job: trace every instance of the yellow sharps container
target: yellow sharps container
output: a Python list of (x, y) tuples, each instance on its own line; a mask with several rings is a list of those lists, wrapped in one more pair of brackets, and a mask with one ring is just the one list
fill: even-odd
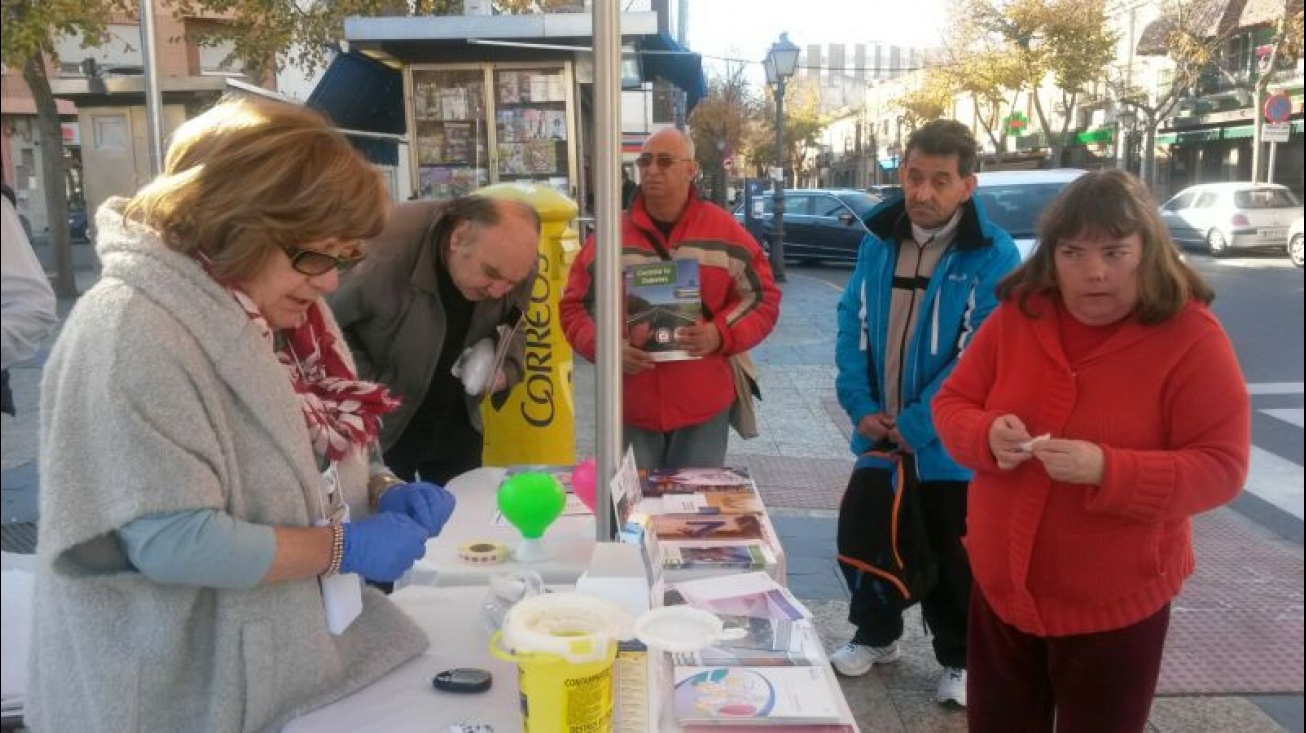
[(559, 317), (559, 303), (576, 247), (577, 234), (569, 227), (579, 208), (571, 199), (546, 186), (527, 183), (501, 183), (479, 189), (476, 193), (491, 197), (525, 201), (537, 211), (542, 222), (538, 253), (538, 269), (531, 293), (530, 307), (525, 317), (526, 348), (524, 358), (524, 378), (511, 391), (506, 401), (497, 410), (489, 399), (481, 404), (485, 433), (483, 465), (542, 464), (568, 465), (575, 462), (575, 407), (572, 377), (572, 350), (565, 338)]

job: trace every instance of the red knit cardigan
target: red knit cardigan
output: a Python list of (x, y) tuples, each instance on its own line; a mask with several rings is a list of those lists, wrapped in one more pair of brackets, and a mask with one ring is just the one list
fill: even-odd
[[(1055, 302), (1045, 299), (1030, 300), (1040, 318), (1028, 318), (1010, 301), (1003, 303), (985, 323), (932, 404), (935, 425), (946, 448), (959, 463), (976, 471), (970, 487), (966, 543), (976, 582), (999, 618), (1027, 633), (1042, 636), (1076, 635), (1123, 628), (1150, 616), (1171, 600), (1194, 569), (1189, 516), (1228, 503), (1245, 485), (1250, 447), (1250, 400), (1230, 341), (1207, 307), (1194, 302), (1163, 324), (1145, 326), (1132, 319), (1076, 364), (1069, 363), (1062, 347)], [(998, 469), (987, 438), (992, 421), (1007, 413), (1022, 418), (1030, 434), (1093, 441), (1105, 451), (1105, 472), (1100, 486), (1054, 482), (1035, 458), (1008, 472)]]

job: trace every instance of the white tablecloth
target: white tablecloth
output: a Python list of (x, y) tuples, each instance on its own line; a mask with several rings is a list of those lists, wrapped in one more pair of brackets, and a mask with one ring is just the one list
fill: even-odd
[[(489, 633), (481, 618), (481, 605), (486, 588), (465, 586), (457, 587), (406, 587), (389, 597), (418, 623), (431, 640), (427, 651), (361, 691), (291, 722), (281, 733), (446, 733), (451, 725), (461, 722), (484, 723), (493, 726), (494, 733), (516, 733), (522, 730), (516, 665), (493, 657), (488, 648)], [(456, 667), (478, 667), (491, 671), (494, 680), (490, 691), (476, 694), (448, 693), (434, 690), (430, 680), (440, 671)], [(677, 733), (673, 715), (664, 715), (661, 726), (648, 728), (666, 733)], [(841, 694), (838, 701), (850, 731), (858, 730)], [(819, 662), (836, 693), (839, 685), (827, 663)]]
[(458, 550), (461, 545), (475, 541), (498, 542), (512, 549), (521, 542), (520, 532), (510, 525), (497, 525), (493, 522), (496, 511), (496, 493), (506, 469), (488, 467), (473, 470), (456, 477), (445, 487), (457, 497), (457, 508), (440, 536), (427, 541), (425, 556), (397, 583), (398, 588), (410, 585), (429, 586), (485, 585), (490, 575), (521, 570), (535, 570), (547, 584), (574, 584), (589, 564), (596, 540), (594, 518), (592, 514), (560, 516), (546, 531), (541, 541), (550, 555), (543, 562), (521, 563), (510, 559), (497, 565), (471, 564), (458, 559)]

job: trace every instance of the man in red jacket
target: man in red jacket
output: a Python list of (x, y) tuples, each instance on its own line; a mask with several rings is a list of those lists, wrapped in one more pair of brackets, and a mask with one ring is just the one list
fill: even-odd
[[(675, 329), (677, 345), (691, 358), (657, 362), (649, 352), (627, 339), (623, 342), (625, 440), (633, 449), (640, 468), (720, 467), (724, 464), (731, 405), (736, 397), (729, 357), (758, 345), (776, 324), (781, 296), (764, 255), (754, 239), (724, 210), (699, 200), (691, 181), (698, 172), (691, 139), (671, 127), (651, 135), (636, 162), (641, 172), (641, 184), (624, 217), (622, 231), (622, 267), (666, 261), (697, 261), (702, 314), (697, 323)], [(591, 361), (595, 359), (594, 278), (595, 241), (591, 235), (573, 264), (559, 308), (566, 337), (577, 352)]]

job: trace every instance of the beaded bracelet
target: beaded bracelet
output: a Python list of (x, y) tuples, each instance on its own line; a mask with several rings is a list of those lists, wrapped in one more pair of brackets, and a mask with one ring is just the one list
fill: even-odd
[(330, 528), (332, 532), (331, 545), (331, 557), (329, 565), (323, 575), (329, 576), (338, 574), (340, 571), (344, 553), (344, 529), (342, 524), (331, 524)]

